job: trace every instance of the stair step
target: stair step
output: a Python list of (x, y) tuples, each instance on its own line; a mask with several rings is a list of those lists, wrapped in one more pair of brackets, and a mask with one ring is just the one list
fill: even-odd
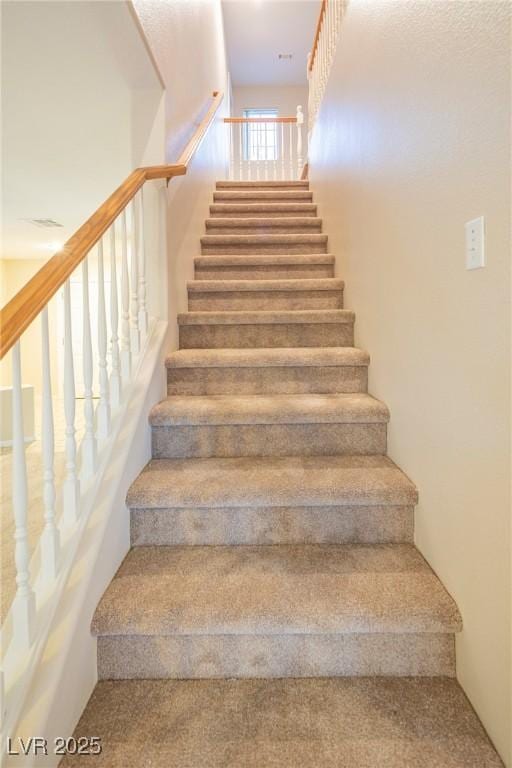
[(267, 457), (224, 459), (153, 459), (130, 487), (127, 500), (131, 515), (131, 545), (157, 545), (321, 543), (358, 543), (412, 542), (414, 505), (418, 499), (414, 484), (385, 456), (323, 456), (319, 457)]
[(180, 349), (201, 348), (335, 347), (344, 346), (353, 346), (354, 313), (347, 310), (303, 310), (301, 311), (285, 311), (193, 312), (178, 314)]
[(214, 202), (239, 202), (243, 203), (260, 202), (295, 202), (300, 201), (311, 202), (313, 198), (313, 194), (309, 190), (301, 189), (267, 189), (263, 190), (251, 189), (227, 189), (215, 191), (213, 196)]
[(317, 233), (315, 234), (286, 234), (204, 235), (201, 239), (202, 255), (215, 254), (266, 254), (323, 253), (327, 253), (327, 235)]
[(239, 217), (243, 218), (278, 217), (315, 217), (317, 214), (317, 206), (313, 203), (297, 201), (299, 202), (249, 203), (218, 203), (210, 206), (210, 216), (213, 218), (228, 218)]
[(188, 307), (190, 311), (231, 311), (256, 309), (263, 310), (341, 309), (343, 305), (343, 294), (344, 284), (342, 280), (331, 278), (319, 279), (240, 280), (228, 280), (192, 281), (187, 284), (188, 294)]
[(302, 189), (309, 190), (309, 181), (273, 180), (243, 181), (216, 181), (216, 190), (229, 189), (243, 189), (247, 188), (252, 189)]
[(314, 676), (335, 675), (455, 675), (453, 634), (462, 628), (456, 605), (414, 546), (405, 544), (383, 545), (307, 545), (211, 547), (135, 547), (130, 551), (101, 600), (92, 621), (92, 631), (98, 638), (98, 678)]
[(246, 218), (238, 217), (210, 218), (205, 220), (205, 226), (207, 234), (280, 234), (321, 233), (322, 229), (322, 219), (317, 217), (254, 217)]
[(267, 456), (295, 456), (353, 454), (383, 454), (386, 450), (386, 438), (389, 413), (385, 405), (364, 393), (353, 394), (305, 395), (258, 395), (172, 396), (154, 406), (151, 415), (153, 458)]
[(280, 394), (366, 392), (369, 357), (367, 353), (352, 347), (327, 347), (323, 348), (216, 349), (184, 350), (173, 352), (166, 360), (169, 395), (266, 394)]
[[(502, 768), (502, 764), (462, 689), (454, 678), (387, 678), (356, 678), (263, 680), (140, 680), (106, 681), (97, 684), (74, 733), (76, 740), (97, 734), (101, 740), (103, 754), (96, 765), (129, 768), (135, 766), (205, 768), (337, 768), (344, 766), (351, 768), (458, 767)], [(70, 768), (95, 765), (89, 756), (68, 755), (61, 762), (61, 768)]]
[(222, 279), (226, 280), (261, 279), (296, 279), (329, 278), (334, 277), (334, 271), (335, 257), (331, 254), (317, 254), (271, 255), (220, 255), (195, 257), (195, 280), (207, 280)]

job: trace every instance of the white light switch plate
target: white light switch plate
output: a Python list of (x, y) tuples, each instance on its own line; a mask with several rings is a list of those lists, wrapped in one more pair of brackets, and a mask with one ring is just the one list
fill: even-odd
[(484, 217), (482, 216), (466, 223), (465, 225), (466, 247), (466, 269), (471, 270), (481, 268), (485, 266), (485, 230)]

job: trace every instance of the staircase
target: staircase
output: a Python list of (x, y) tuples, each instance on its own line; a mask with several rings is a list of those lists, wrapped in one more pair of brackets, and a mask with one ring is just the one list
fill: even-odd
[[(168, 397), (151, 411), (153, 458), (129, 491), (132, 548), (96, 609), (91, 628), (98, 641), (99, 683), (76, 733), (104, 733), (104, 765), (254, 766), (501, 765), (455, 679), (455, 635), (462, 627), (456, 605), (413, 544), (414, 485), (386, 455), (388, 408), (367, 393), (368, 353), (354, 347), (354, 312), (343, 308), (343, 281), (334, 277), (334, 260), (307, 182), (218, 182), (195, 268), (195, 280), (188, 284), (189, 311), (178, 317), (180, 348), (167, 358)], [(64, 764), (77, 765), (81, 758), (69, 756)]]

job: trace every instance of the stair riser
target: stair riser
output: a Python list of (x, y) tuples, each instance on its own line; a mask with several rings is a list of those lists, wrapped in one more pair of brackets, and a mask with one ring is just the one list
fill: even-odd
[(241, 191), (229, 190), (223, 191), (216, 191), (213, 196), (214, 203), (229, 203), (235, 204), (240, 203), (244, 204), (255, 203), (286, 203), (288, 202), (311, 203), (313, 197), (312, 192), (304, 190), (290, 190), (286, 191), (270, 190), (261, 191), (247, 190)]
[(131, 546), (161, 545), (255, 545), (321, 543), (361, 543), (365, 544), (413, 542), (413, 506), (350, 506), (321, 507), (264, 507), (175, 509), (131, 509)]
[(241, 310), (266, 311), (321, 309), (343, 309), (343, 292), (337, 289), (332, 291), (316, 291), (312, 290), (302, 291), (251, 291), (189, 292), (188, 305), (189, 311), (237, 311)]
[(249, 395), (264, 394), (296, 394), (315, 393), (319, 394), (367, 392), (367, 366), (334, 366), (318, 367), (308, 366), (296, 367), (284, 366), (282, 367), (224, 368), (169, 368), (168, 375), (168, 395), (202, 395), (245, 394)]
[(290, 265), (226, 266), (195, 267), (195, 280), (218, 280), (279, 279), (317, 279), (334, 277), (334, 265), (325, 264), (311, 265)]
[(292, 323), (290, 324), (228, 325), (223, 324), (213, 325), (198, 325), (180, 326), (179, 331), (180, 349), (207, 348), (255, 348), (268, 347), (272, 348), (291, 347), (321, 347), (354, 346), (354, 336), (353, 323), (316, 323), (306, 324)]
[(129, 636), (106, 636), (98, 638), (98, 674), (100, 679), (211, 678), (254, 678), (360, 676), (455, 676), (455, 657), (454, 638), (452, 634), (414, 634), (288, 635)]
[(356, 423), (340, 424), (325, 423), (321, 424), (274, 424), (175, 426), (152, 427), (152, 458), (196, 458), (256, 456), (308, 456), (354, 454), (366, 455), (386, 453), (386, 423), (376, 423), (362, 424)]
[(263, 217), (270, 218), (310, 217), (313, 218), (317, 216), (317, 209), (316, 205), (306, 204), (301, 208), (299, 205), (290, 207), (288, 210), (268, 210), (265, 208), (257, 210), (251, 210), (248, 205), (240, 205), (239, 208), (236, 204), (222, 206), (214, 205), (210, 207), (210, 218), (259, 218)]
[(202, 255), (247, 255), (270, 254), (322, 254), (327, 253), (327, 242), (286, 243), (275, 242), (266, 244), (262, 242), (256, 243), (246, 243), (242, 242), (233, 244), (229, 243), (212, 244), (210, 243), (202, 243), (201, 248)]

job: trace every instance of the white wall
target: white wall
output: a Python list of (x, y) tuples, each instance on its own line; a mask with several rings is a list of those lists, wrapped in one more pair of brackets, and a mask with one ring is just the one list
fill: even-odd
[[(510, 440), (510, 5), (504, 2), (396, 2), (377, 0), (350, 0), (334, 65), (314, 135), (309, 163), (312, 186), (333, 252), (338, 256), (338, 272), (346, 281), (346, 306), (356, 311), (356, 342), (371, 352), (370, 391), (390, 405), (389, 453), (418, 486), (420, 497), (416, 518), (416, 543), (458, 603), (465, 627), (457, 642), (457, 676), (503, 757), (511, 764), (510, 747)], [(487, 267), (481, 271), (465, 270), (464, 222), (484, 214), (487, 227)]]
[(295, 116), (297, 106), (302, 105), (305, 121), (305, 125), (307, 125), (308, 90), (306, 86), (233, 86), (233, 116), (242, 116), (245, 108), (277, 108), (280, 117)]
[(175, 162), (210, 105), (213, 91), (223, 91), (224, 99), (213, 125), (189, 167), (187, 175), (173, 179), (168, 186), (168, 220), (167, 224), (169, 279), (168, 289), (169, 311), (168, 352), (178, 345), (176, 313), (187, 309), (186, 281), (193, 278), (193, 258), (201, 253), (199, 239), (204, 232), (204, 220), (207, 216), (216, 180), (226, 178), (227, 162), (226, 134), (222, 118), (229, 113), (230, 88), (227, 70), (221, 6), (219, 0), (180, 0), (170, 3), (162, 3), (157, 0), (134, 0), (134, 6), (151, 50), (165, 83), (166, 162)]
[[(144, 158), (156, 163), (163, 160), (163, 132), (158, 147), (154, 145), (154, 127), (162, 95), (162, 85), (147, 52), (129, 5), (124, 2), (107, 1), (53, 2), (2, 2), (2, 258), (48, 258), (54, 253), (49, 242), (66, 240)], [(22, 219), (51, 218), (64, 225), (58, 229), (40, 229)], [(148, 145), (153, 141), (153, 149), (148, 154)]]

